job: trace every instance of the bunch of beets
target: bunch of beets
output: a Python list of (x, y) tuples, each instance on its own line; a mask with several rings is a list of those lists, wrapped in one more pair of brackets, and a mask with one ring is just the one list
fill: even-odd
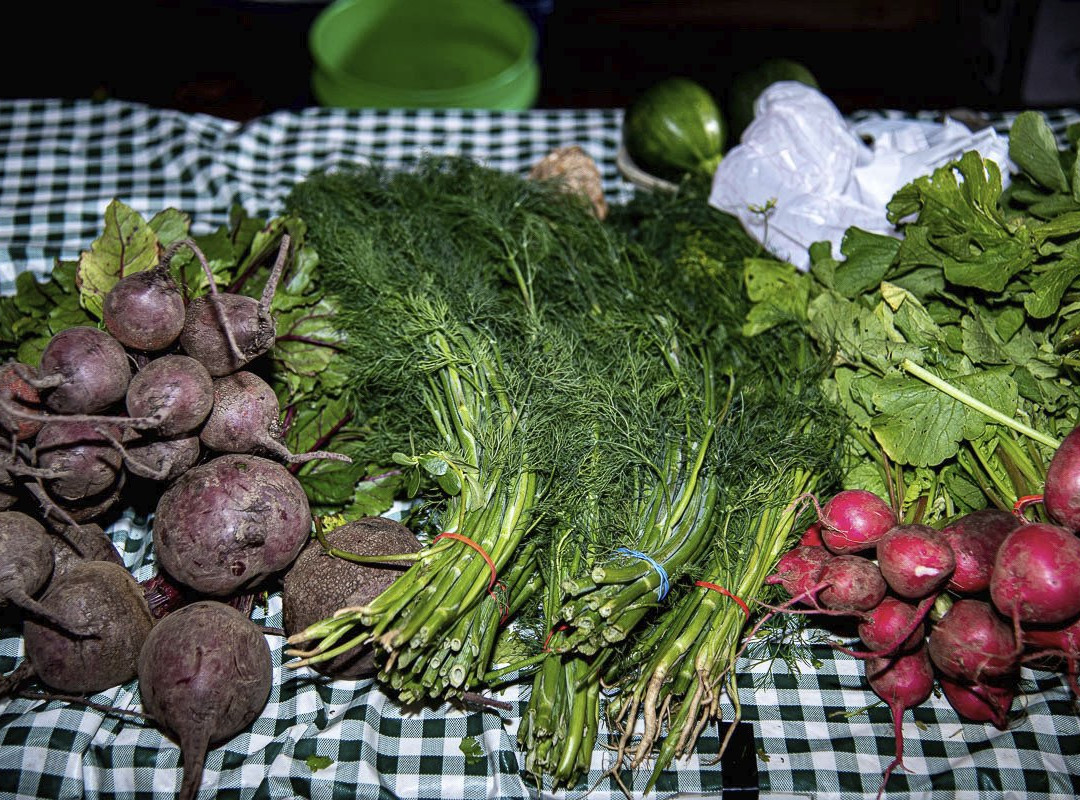
[[(818, 508), (818, 520), (809, 527), (797, 546), (783, 556), (768, 582), (781, 585), (792, 599), (780, 609), (846, 617), (853, 621), (864, 649), (836, 648), (864, 661), (868, 685), (890, 708), (894, 722), (897, 755), (884, 772), (882, 791), (892, 771), (902, 764), (902, 714), (928, 700), (936, 684), (960, 717), (1005, 729), (1019, 688), (1020, 666), (1035, 661), (1048, 668), (1061, 665), (1073, 692), (1080, 698), (1080, 536), (1080, 451), (1080, 427), (1063, 440), (1048, 469), (1043, 496), (1022, 501), (1013, 513), (997, 509), (978, 510), (961, 516), (939, 530), (921, 523), (900, 524), (892, 507), (872, 491), (843, 489)], [(1049, 522), (1027, 520), (1023, 511), (1033, 501), (1042, 500)]]
[[(265, 706), (271, 686), (272, 660), (264, 634), (241, 609), (254, 590), (289, 567), (311, 536), (312, 516), (303, 487), (287, 465), (314, 458), (343, 458), (331, 453), (291, 454), (283, 442), (278, 401), (270, 385), (251, 369), (275, 344), (276, 329), (269, 307), (289, 256), (289, 236), (284, 237), (261, 298), (216, 291), (206, 258), (190, 239), (166, 249), (156, 267), (122, 277), (104, 298), (103, 329), (83, 325), (58, 332), (45, 347), (37, 367), (10, 361), (0, 371), (0, 425), (7, 440), (0, 467), (0, 601), (20, 609), (27, 658), (0, 682), (0, 696), (33, 676), (54, 692), (82, 695), (108, 689), (138, 677), (144, 711), (179, 741), (185, 757), (181, 798), (193, 797), (199, 788), (206, 749), (249, 725)], [(158, 495), (152, 542), (160, 573), (144, 585), (138, 584), (98, 522), (122, 499), (126, 484), (149, 483)], [(183, 246), (192, 248), (208, 275), (209, 293), (190, 300), (172, 278), (169, 263)]]

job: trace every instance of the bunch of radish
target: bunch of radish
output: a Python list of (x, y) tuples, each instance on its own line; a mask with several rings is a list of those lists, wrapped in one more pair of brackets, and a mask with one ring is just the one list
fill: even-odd
[(1036, 662), (1047, 668), (1061, 666), (1073, 691), (1080, 697), (1077, 675), (1080, 653), (1080, 478), (1080, 435), (1079, 428), (1064, 440), (1048, 470), (1043, 501), (1049, 522), (1027, 520), (1022, 507), (1013, 513), (996, 509), (979, 510), (957, 518), (939, 530), (927, 525), (900, 523), (892, 507), (871, 491), (843, 490), (818, 507), (818, 518), (792, 550), (783, 555), (768, 582), (781, 585), (792, 598), (780, 609), (847, 617), (855, 621), (861, 647), (839, 649), (864, 661), (868, 686), (891, 708), (897, 752), (884, 771), (879, 797), (895, 767), (902, 766), (902, 714), (928, 700), (936, 684), (960, 717), (1006, 729), (1018, 690), (1021, 664)]
[[(31, 676), (55, 692), (88, 693), (109, 689), (137, 677), (147, 711), (182, 744), (186, 772), (181, 797), (193, 797), (198, 790), (205, 748), (250, 723), (266, 703), (270, 677), (270, 650), (260, 629), (230, 604), (281, 576), (311, 537), (312, 516), (304, 489), (287, 465), (313, 458), (345, 458), (332, 453), (291, 454), (283, 442), (278, 402), (272, 388), (253, 370), (276, 341), (270, 303), (289, 256), (289, 237), (285, 235), (261, 298), (216, 291), (205, 257), (189, 239), (165, 251), (156, 267), (121, 278), (104, 298), (103, 328), (80, 326), (60, 331), (48, 342), (36, 367), (11, 361), (0, 370), (0, 430), (5, 436), (0, 483), (0, 600), (21, 608), (27, 659), (0, 683), (0, 693), (10, 692)], [(121, 506), (130, 485), (159, 494), (152, 530), (159, 577), (140, 587), (97, 522)], [(193, 249), (208, 274), (210, 293), (191, 300), (170, 275), (170, 260), (182, 245)], [(148, 598), (160, 600), (162, 586), (181, 607), (152, 608)]]

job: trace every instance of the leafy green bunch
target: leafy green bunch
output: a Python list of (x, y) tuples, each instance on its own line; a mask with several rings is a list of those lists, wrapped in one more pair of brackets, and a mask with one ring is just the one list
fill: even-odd
[(1080, 189), (1075, 140), (1061, 152), (1042, 115), (1024, 111), (1011, 126), (1008, 153), (1021, 172), (1005, 192), (999, 167), (973, 151), (900, 189), (888, 204), (888, 215), (902, 239), (849, 228), (835, 259), (827, 242), (812, 245), (810, 274), (798, 274), (792, 266), (767, 259), (748, 260), (744, 277), (753, 305), (747, 316), (745, 331), (755, 335), (782, 320), (797, 320), (835, 363), (827, 385), (852, 422), (848, 484), (885, 493), (909, 514), (937, 520), (991, 504), (1010, 509), (1019, 497), (1040, 492), (1047, 462), (1059, 440), (1077, 424), (1078, 397), (1075, 385), (1080, 304)]
[[(283, 410), (285, 441), (292, 453), (332, 448), (353, 456), (360, 431), (344, 401), (347, 375), (340, 367), (341, 334), (333, 321), (337, 306), (319, 287), (318, 259), (313, 249), (305, 245), (306, 225), (296, 216), (281, 216), (268, 221), (252, 217), (236, 206), (231, 212), (229, 223), (205, 235), (191, 235), (191, 218), (177, 209), (165, 209), (148, 220), (118, 199), (106, 208), (102, 232), (76, 260), (58, 261), (50, 275), (39, 281), (30, 271), (18, 274), (15, 293), (0, 299), (0, 353), (34, 367), (52, 335), (79, 324), (100, 327), (105, 294), (124, 276), (156, 267), (171, 244), (191, 238), (203, 253), (218, 290), (259, 296), (284, 233), (293, 241), (293, 255), (271, 306), (277, 327), (277, 341), (264, 361), (250, 368), (261, 370), (275, 391)], [(351, 517), (384, 511), (393, 503), (394, 476), (366, 479), (370, 465), (316, 460), (296, 469), (316, 514), (344, 513)], [(182, 249), (170, 261), (171, 274), (188, 299), (207, 292), (206, 271), (191, 250)]]

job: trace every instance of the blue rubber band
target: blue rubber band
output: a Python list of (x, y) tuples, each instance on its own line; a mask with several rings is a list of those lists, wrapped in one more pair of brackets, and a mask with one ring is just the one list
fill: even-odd
[(657, 590), (658, 597), (658, 601), (662, 601), (668, 593), (670, 588), (668, 575), (662, 566), (650, 556), (640, 551), (634, 550), (624, 547), (619, 547), (616, 552), (638, 558), (647, 562), (657, 573), (660, 577), (660, 584)]

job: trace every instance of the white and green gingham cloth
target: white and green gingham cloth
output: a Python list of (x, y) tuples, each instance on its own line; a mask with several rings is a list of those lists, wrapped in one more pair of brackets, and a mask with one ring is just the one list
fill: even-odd
[[(425, 154), (466, 154), (497, 168), (522, 173), (554, 147), (578, 144), (598, 162), (610, 201), (625, 200), (633, 190), (615, 167), (622, 113), (617, 110), (541, 110), (528, 112), (307, 110), (275, 113), (243, 124), (116, 101), (0, 100), (0, 291), (9, 292), (18, 272), (48, 273), (57, 259), (74, 259), (100, 232), (105, 207), (117, 197), (147, 217), (170, 206), (188, 213), (197, 233), (223, 225), (234, 203), (261, 217), (278, 213), (283, 196), (310, 171), (338, 163), (373, 160), (404, 168)], [(269, 798), (536, 798), (538, 789), (524, 772), (514, 737), (529, 686), (512, 686), (501, 695), (515, 710), (402, 707), (371, 682), (327, 681), (309, 670), (284, 668), (282, 639), (269, 635), (276, 677), (267, 708), (251, 728), (209, 753), (200, 797), (245, 800)], [(873, 798), (894, 749), (889, 712), (866, 687), (861, 662), (820, 645), (793, 671), (784, 663), (742, 663), (738, 681), (743, 717), (753, 726), (761, 797)], [(1080, 797), (1080, 723), (1075, 700), (1059, 674), (1023, 671), (1025, 694), (1014, 706), (1016, 718), (1006, 730), (961, 722), (942, 697), (935, 697), (904, 717), (906, 771), (897, 770), (889, 784), (886, 798), (1032, 798), (1040, 800)], [(16, 698), (0, 701), (0, 798), (113, 798), (159, 800), (174, 797), (180, 782), (179, 749), (149, 724), (69, 703)], [(696, 755), (673, 766), (657, 785), (656, 798), (723, 795), (720, 765), (712, 763), (720, 742), (715, 728), (702, 737)], [(148, 523), (128, 512), (109, 530), (137, 578), (148, 578), (155, 571)], [(625, 796), (613, 780), (601, 778), (613, 758), (601, 742), (587, 783), (559, 796), (584, 797), (613, 800)], [(15, 615), (0, 610), (0, 671), (10, 672), (24, 656)], [(135, 682), (87, 699), (99, 704), (139, 711)], [(268, 628), (281, 626), (280, 596), (272, 595), (253, 617)], [(1080, 114), (1064, 111), (1047, 114), (1059, 137)], [(474, 736), (485, 756), (467, 759), (460, 745)], [(623, 780), (639, 796), (647, 769)], [(991, 121), (1004, 133), (1014, 115), (1001, 114)]]

